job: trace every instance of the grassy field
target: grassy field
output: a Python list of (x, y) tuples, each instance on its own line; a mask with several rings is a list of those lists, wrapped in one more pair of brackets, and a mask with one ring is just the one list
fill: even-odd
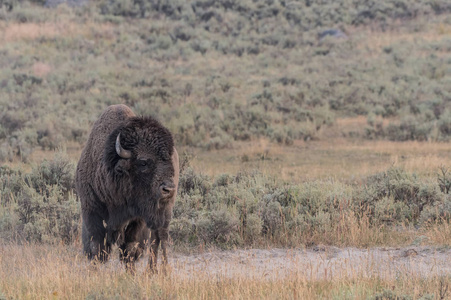
[[(338, 269), (336, 265), (325, 263), (320, 269), (296, 262), (288, 255), (285, 260), (298, 267), (285, 274), (278, 272), (258, 272), (253, 266), (247, 267), (245, 271), (233, 272), (242, 262), (237, 259), (228, 259), (226, 268), (213, 273), (207, 269), (200, 269), (186, 263), (177, 264), (166, 274), (151, 275), (144, 272), (134, 276), (126, 273), (117, 260), (99, 267), (89, 265), (79, 252), (78, 247), (20, 246), (13, 244), (2, 244), (1, 249), (0, 274), (2, 278), (1, 291), (6, 299), (225, 299), (253, 299), (257, 297), (263, 299), (448, 299), (450, 285), (449, 276), (432, 273), (441, 267), (434, 266), (430, 269), (431, 275), (426, 277), (419, 275), (415, 269), (410, 269), (407, 265), (388, 268), (380, 270), (380, 266), (376, 265), (377, 259), (369, 256), (358, 263), (343, 259)], [(195, 264), (204, 266), (209, 264), (198, 259)], [(392, 265), (393, 261), (386, 261), (386, 265)], [(324, 257), (320, 260), (328, 261)]]
[[(175, 224), (171, 232), (173, 240), (170, 255), (172, 270), (169, 274), (147, 274), (142, 264), (136, 276), (127, 274), (117, 258), (117, 249), (108, 265), (98, 267), (89, 264), (82, 254), (78, 234), (68, 243), (59, 239), (66, 231), (57, 231), (48, 237), (36, 233), (46, 233), (45, 225), (27, 233), (18, 221), (16, 227), (7, 217), (17, 218), (17, 206), (2, 205), (1, 217), (3, 229), (13, 230), (17, 237), (4, 235), (0, 249), (0, 295), (7, 299), (252, 299), (256, 297), (265, 299), (448, 299), (449, 295), (450, 273), (438, 274), (432, 270), (443, 270), (445, 265), (427, 265), (426, 274), (415, 268), (425, 259), (436, 260), (434, 253), (445, 250), (444, 259), (449, 261), (451, 240), (451, 228), (445, 207), (444, 221), (438, 219), (427, 224), (422, 221), (410, 221), (387, 211), (382, 215), (375, 216), (369, 211), (351, 211), (347, 208), (358, 186), (362, 186), (368, 176), (393, 167), (402, 167), (411, 172), (418, 172), (420, 181), (436, 183), (439, 167), (450, 160), (450, 145), (446, 143), (370, 141), (361, 142), (337, 139), (332, 141), (297, 142), (290, 146), (282, 146), (262, 140), (254, 143), (239, 143), (231, 150), (198, 151), (191, 161), (191, 167), (212, 177), (202, 177), (205, 183), (215, 184), (224, 173), (233, 174), (259, 170), (265, 175), (250, 178), (257, 181), (249, 184), (248, 188), (262, 188), (269, 183), (272, 187), (285, 186), (287, 181), (306, 192), (315, 185), (340, 202), (338, 214), (322, 225), (319, 218), (311, 224), (310, 229), (297, 229), (287, 225), (284, 215), (275, 216), (281, 221), (265, 219), (267, 212), (255, 211), (263, 220), (260, 228), (243, 227), (235, 218), (236, 205), (227, 205), (226, 213), (219, 216), (230, 222), (222, 227), (212, 218), (203, 217), (209, 210), (206, 204), (198, 203), (200, 214), (189, 222), (196, 222), (196, 229), (189, 231), (180, 226), (191, 211), (185, 207), (197, 193), (184, 191), (177, 201)], [(276, 247), (310, 249), (326, 244), (340, 247), (345, 252), (355, 248), (394, 247), (406, 252), (413, 247), (422, 246), (432, 247), (432, 251), (405, 258), (412, 267), (394, 266), (391, 257), (383, 263), (389, 267), (381, 271), (371, 255), (361, 260), (352, 257), (333, 263), (328, 259), (327, 252), (314, 257), (306, 256), (303, 264), (290, 263), (290, 256), (280, 259), (295, 266), (285, 273), (277, 267), (264, 272), (256, 270), (258, 253), (249, 258), (232, 256), (223, 260), (226, 267), (210, 263), (215, 273), (201, 267), (210, 260), (209, 256), (202, 258), (203, 253), (221, 256), (225, 247), (233, 252), (242, 248), (272, 249)], [(242, 195), (243, 187), (230, 184), (230, 195)], [(266, 226), (277, 226), (277, 235), (261, 232)], [(208, 227), (220, 230), (224, 236), (208, 236)], [(309, 197), (323, 198), (323, 193), (314, 189)], [(218, 200), (223, 210), (229, 196)], [(283, 181), (272, 179), (268, 182), (266, 177), (283, 176)], [(76, 208), (72, 221), (79, 226)], [(272, 265), (275, 259), (270, 256), (264, 264)], [(34, 212), (43, 218), (49, 218), (38, 209)], [(243, 162), (242, 155), (247, 155), (250, 159)], [(298, 175), (283, 172), (288, 169)], [(321, 261), (323, 266), (312, 267)], [(50, 151), (42, 154), (54, 156)], [(209, 193), (218, 192), (214, 187)], [(23, 241), (24, 236), (32, 242)], [(36, 153), (37, 162), (41, 154)], [(229, 275), (236, 268), (240, 270)]]
[(399, 167), (424, 177), (435, 177), (441, 166), (448, 166), (451, 157), (450, 153), (451, 147), (449, 143), (408, 142), (402, 143), (386, 141), (351, 141), (344, 139), (335, 139), (324, 141), (303, 142), (303, 141), (296, 142), (291, 147), (277, 145), (262, 139), (258, 141), (247, 143), (238, 143), (233, 149), (217, 150), (207, 152), (191, 150), (193, 158), (193, 165), (197, 171), (213, 176), (223, 173), (234, 173), (255, 168), (266, 174), (276, 176), (290, 182), (301, 182), (318, 179), (335, 179), (353, 181), (357, 181), (363, 177), (386, 170), (392, 166)]
[[(0, 299), (447, 299), (451, 298), (450, 248), (451, 244), (451, 10), (448, 1), (420, 1), (386, 0), (375, 3), (354, 1), (173, 1), (95, 1), (86, 6), (46, 8), (41, 1), (0, 1)], [(82, 255), (80, 241), (80, 210), (73, 184), (74, 168), (93, 123), (106, 106), (124, 102), (138, 114), (155, 116), (173, 132), (183, 167), (171, 229), (171, 270), (152, 275), (145, 272), (146, 255), (136, 275), (127, 274), (116, 257), (104, 266), (91, 265)], [(326, 29), (340, 29), (346, 37), (320, 36)], [(293, 265), (291, 269), (279, 268), (275, 261)], [(301, 261), (293, 261), (294, 255), (282, 251), (297, 252)], [(259, 269), (260, 259), (269, 269)]]

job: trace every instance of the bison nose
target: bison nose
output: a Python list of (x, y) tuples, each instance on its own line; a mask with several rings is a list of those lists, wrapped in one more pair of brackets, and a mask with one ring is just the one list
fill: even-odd
[(173, 196), (173, 195), (175, 191), (175, 185), (172, 183), (162, 183), (160, 186), (160, 192), (163, 198), (164, 197), (169, 197)]

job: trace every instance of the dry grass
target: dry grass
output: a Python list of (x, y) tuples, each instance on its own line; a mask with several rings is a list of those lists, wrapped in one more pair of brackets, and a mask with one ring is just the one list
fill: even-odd
[(425, 233), (425, 235), (431, 243), (441, 245), (446, 245), (450, 246), (451, 244), (451, 225), (448, 221), (448, 223), (444, 222), (443, 224), (439, 224), (435, 226), (433, 226), (428, 230)]
[[(384, 171), (393, 166), (403, 168), (408, 172), (412, 172), (424, 177), (436, 177), (440, 166), (451, 167), (451, 144), (447, 143), (410, 141), (406, 142), (376, 141), (356, 141), (340, 138), (326, 138), (320, 141), (296, 141), (291, 147), (272, 143), (266, 139), (261, 138), (250, 142), (237, 142), (229, 149), (207, 151), (189, 148), (180, 148), (179, 153), (186, 151), (192, 153), (193, 157), (191, 164), (196, 171), (212, 176), (225, 173), (234, 174), (238, 172), (257, 169), (263, 173), (277, 177), (287, 181), (296, 182), (319, 179), (355, 180), (368, 175)], [(33, 163), (37, 163), (54, 156), (52, 152), (36, 149), (28, 159)], [(65, 151), (74, 162), (78, 161), (82, 147), (76, 143), (67, 143)], [(22, 164), (18, 159), (4, 164), (13, 167), (21, 164), (24, 169), (29, 169), (29, 164)]]
[(449, 166), (451, 159), (451, 143), (414, 142), (368, 141), (353, 141), (336, 138), (319, 141), (312, 141), (308, 142), (298, 141), (292, 146), (284, 146), (273, 144), (264, 139), (243, 143), (237, 143), (234, 148), (207, 152), (201, 151), (194, 152), (195, 156), (192, 165), (196, 170), (213, 176), (222, 173), (234, 173), (245, 170), (257, 168), (266, 174), (273, 175), (288, 181), (298, 182), (317, 179), (332, 178), (343, 180), (353, 180), (385, 170), (392, 166), (404, 168), (407, 172), (413, 172), (423, 176), (435, 177), (440, 166)]
[(2, 26), (3, 28), (1, 37), (3, 41), (8, 42), (20, 40), (31, 40), (36, 39), (42, 37), (46, 37), (50, 38), (60, 34), (60, 30), (53, 24), (40, 24), (29, 23), (25, 24), (10, 24), (6, 26)]
[(395, 295), (409, 294), (417, 299), (426, 294), (434, 294), (433, 299), (439, 299), (440, 293), (449, 296), (445, 290), (447, 277), (433, 275), (425, 278), (406, 268), (397, 269), (388, 265), (381, 273), (377, 258), (369, 254), (357, 265), (346, 259), (339, 265), (320, 263), (318, 268), (300, 264), (288, 255), (285, 259), (288, 263), (298, 265), (291, 272), (280, 275), (277, 271), (260, 273), (251, 267), (246, 267), (244, 271), (229, 273), (236, 268), (243, 269), (243, 263), (238, 260), (230, 260), (227, 268), (212, 272), (193, 267), (187, 264), (183, 265), (175, 264), (170, 274), (152, 275), (143, 272), (143, 266), (139, 269), (139, 273), (135, 276), (125, 273), (124, 268), (115, 260), (99, 267), (91, 266), (74, 246), (61, 246), (21, 245), (3, 243), (0, 249), (0, 295), (9, 299), (257, 299), (366, 299), (387, 289)]
[(0, 22), (0, 40), (6, 43), (9, 43), (21, 41), (30, 41), (42, 38), (46, 38), (48, 39), (57, 37), (78, 36), (82, 36), (86, 38), (93, 38), (101, 36), (104, 38), (113, 38), (114, 36), (111, 24), (98, 24), (91, 22), (87, 22), (83, 24), (76, 23), (69, 20), (64, 19), (56, 22), (36, 23), (16, 23)]

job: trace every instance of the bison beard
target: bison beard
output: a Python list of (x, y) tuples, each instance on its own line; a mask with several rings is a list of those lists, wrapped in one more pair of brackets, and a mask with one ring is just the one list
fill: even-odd
[(178, 155), (174, 145), (171, 133), (157, 121), (148, 117), (137, 117), (126, 105), (112, 105), (106, 109), (95, 123), (77, 166), (76, 175), (76, 190), (81, 202), (82, 226), (82, 238), (84, 250), (89, 259), (94, 259), (102, 262), (107, 260), (113, 244), (117, 244), (120, 249), (120, 258), (129, 270), (133, 271), (135, 261), (141, 256), (149, 244), (151, 249), (149, 268), (154, 271), (157, 261), (158, 249), (160, 245), (163, 253), (163, 262), (167, 264), (167, 254), (168, 230), (177, 190), (179, 171)]

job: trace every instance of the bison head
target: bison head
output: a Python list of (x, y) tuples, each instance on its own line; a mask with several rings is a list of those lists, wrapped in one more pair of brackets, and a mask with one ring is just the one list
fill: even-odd
[(124, 206), (132, 217), (142, 217), (150, 228), (156, 229), (162, 226), (167, 220), (173, 205), (177, 186), (178, 170), (178, 159), (171, 133), (157, 121), (151, 118), (141, 117), (132, 117), (113, 131), (107, 140), (105, 147), (105, 163), (108, 174), (108, 184), (114, 192), (114, 202)]

